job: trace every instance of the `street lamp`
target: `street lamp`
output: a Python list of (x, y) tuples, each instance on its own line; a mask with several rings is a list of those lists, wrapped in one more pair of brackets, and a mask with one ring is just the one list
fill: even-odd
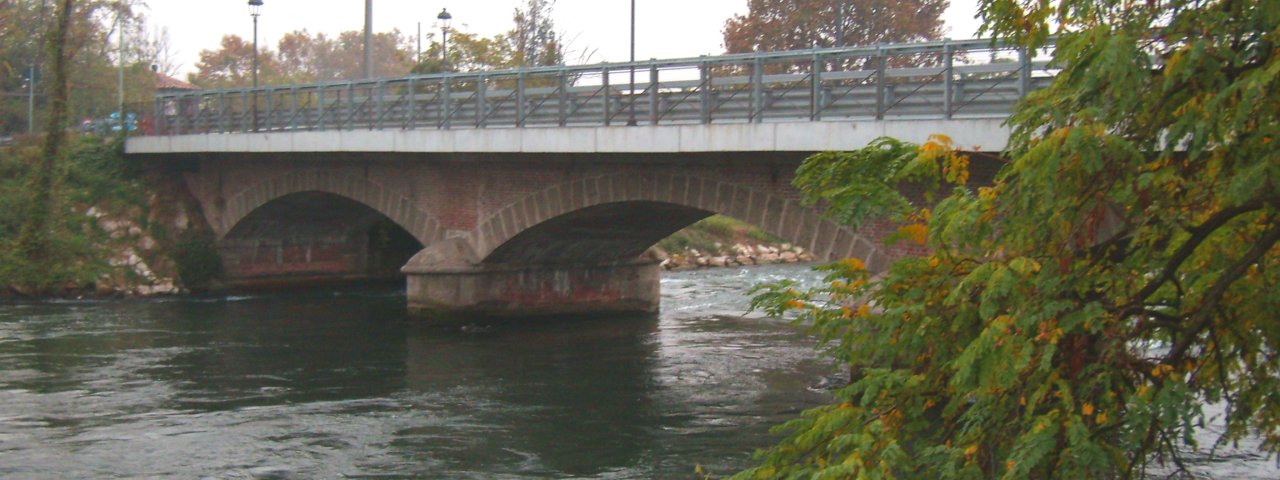
[(441, 12), (436, 16), (441, 23), (442, 37), (442, 69), (447, 72), (449, 70), (447, 53), (447, 32), (452, 16), (446, 9), (442, 8)]
[(263, 4), (263, 0), (248, 0), (248, 4), (251, 15), (253, 19), (253, 47), (252, 70), (252, 76), (253, 88), (258, 88), (258, 18)]
[(254, 93), (254, 99), (251, 110), (252, 114), (252, 124), (254, 133), (258, 131), (257, 104), (258, 73), (259, 65), (258, 34), (257, 36), (258, 18), (263, 4), (263, 0), (248, 0), (248, 4), (253, 21), (253, 43), (252, 66), (252, 78)]

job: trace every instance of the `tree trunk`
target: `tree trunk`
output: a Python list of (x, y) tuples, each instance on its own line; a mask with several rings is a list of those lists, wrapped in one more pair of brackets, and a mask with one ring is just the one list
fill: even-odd
[(65, 137), (68, 92), (66, 46), (70, 21), (74, 4), (74, 0), (63, 0), (56, 13), (54, 30), (47, 37), (47, 52), (51, 60), (53, 76), (52, 81), (45, 83), (49, 108), (41, 157), (32, 172), (30, 184), (32, 201), (19, 236), (19, 247), (25, 256), (38, 268), (46, 264), (50, 256), (50, 229), (52, 221), (57, 160)]

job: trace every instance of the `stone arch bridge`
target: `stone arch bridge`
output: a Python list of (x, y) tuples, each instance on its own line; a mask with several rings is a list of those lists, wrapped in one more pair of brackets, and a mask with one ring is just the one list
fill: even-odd
[[(873, 223), (856, 232), (832, 223), (801, 203), (791, 183), (796, 166), (814, 151), (859, 149), (881, 135), (922, 143), (930, 134), (944, 134), (971, 150), (1001, 151), (1009, 133), (1002, 123), (1017, 100), (1052, 80), (1053, 73), (1026, 51), (1007, 48), (985, 39), (751, 54), (489, 72), (447, 73), (400, 78), (158, 95), (142, 132), (125, 143), (129, 156), (179, 168), (216, 234), (229, 280), (246, 285), (406, 275), (412, 310), (493, 315), (520, 315), (602, 311), (651, 311), (658, 307), (658, 267), (644, 252), (658, 240), (714, 212), (736, 217), (808, 249), (821, 260), (859, 256), (874, 271), (908, 250), (888, 250), (881, 240), (894, 226)], [(975, 181), (981, 181), (982, 163), (974, 160)]]
[[(410, 308), (416, 311), (510, 316), (607, 311), (650, 311), (657, 308), (659, 267), (645, 250), (668, 235), (713, 213), (738, 218), (805, 248), (824, 261), (857, 256), (875, 271), (909, 250), (887, 248), (881, 240), (895, 226), (873, 223), (855, 231), (822, 218), (816, 209), (802, 205), (791, 181), (799, 163), (815, 150), (858, 148), (883, 132), (918, 141), (927, 132), (951, 133), (959, 142), (969, 137), (995, 146), (1003, 132), (997, 120), (958, 122), (878, 122), (897, 131), (860, 132), (855, 124), (783, 124), (622, 128), (634, 138), (592, 143), (594, 151), (581, 151), (581, 142), (548, 137), (582, 135), (575, 129), (530, 129), (493, 131), (505, 135), (534, 135), (551, 145), (530, 149), (494, 148), (496, 138), (487, 139), (488, 152), (465, 151), (466, 131), (334, 132), (338, 146), (313, 144), (312, 133), (241, 134), (244, 145), (224, 151), (157, 151), (165, 146), (145, 143), (149, 138), (130, 139), (130, 154), (145, 161), (163, 161), (180, 170), (216, 235), (229, 281), (246, 285), (279, 284), (407, 275)], [(412, 143), (431, 146), (453, 144), (452, 150), (391, 148)], [(730, 149), (707, 138), (752, 139)], [(287, 141), (293, 151), (273, 148)], [(809, 143), (792, 147), (778, 142)]]

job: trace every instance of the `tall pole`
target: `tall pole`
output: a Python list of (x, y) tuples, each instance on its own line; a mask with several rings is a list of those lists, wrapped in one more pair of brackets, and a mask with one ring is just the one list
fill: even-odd
[(253, 39), (252, 68), (253, 96), (253, 100), (251, 104), (250, 111), (252, 118), (252, 128), (254, 132), (258, 132), (258, 107), (257, 90), (259, 83), (258, 77), (259, 63), (258, 32), (258, 19), (263, 2), (262, 0), (249, 0), (248, 4), (253, 21)]
[(838, 0), (837, 7), (837, 37), (833, 46), (838, 47), (844, 46), (845, 42), (845, 0)]
[(254, 89), (258, 88), (259, 53), (258, 42), (258, 14), (252, 14), (253, 20), (253, 44), (252, 67), (252, 85)]
[(118, 82), (118, 107), (117, 111), (120, 116), (121, 128), (124, 132), (126, 128), (124, 114), (124, 73), (125, 57), (124, 19), (120, 11), (117, 11), (117, 20), (118, 28), (117, 33), (119, 37)]
[(420, 20), (417, 24), (417, 54), (416, 58), (419, 65), (422, 61), (422, 41), (421, 24)]
[(446, 72), (449, 71), (448, 54), (447, 32), (452, 16), (446, 9), (442, 8), (441, 12), (436, 16), (440, 23), (442, 34), (441, 44), (442, 48), (441, 64), (442, 70)]
[(631, 0), (630, 5), (630, 60), (631, 64), (630, 71), (630, 83), (629, 92), (631, 96), (630, 101), (628, 126), (633, 126), (637, 125), (635, 110), (635, 47), (636, 43), (635, 39), (636, 25), (636, 4), (635, 0)]
[(365, 5), (364, 43), (363, 71), (365, 78), (373, 78), (372, 63), (372, 47), (371, 43), (372, 29), (372, 8), (373, 0), (366, 0)]

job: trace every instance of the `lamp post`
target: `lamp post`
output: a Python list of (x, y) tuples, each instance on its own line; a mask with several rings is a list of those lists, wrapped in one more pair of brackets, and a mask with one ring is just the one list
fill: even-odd
[(442, 67), (444, 71), (449, 72), (447, 40), (447, 32), (452, 16), (446, 9), (442, 8), (441, 12), (436, 16), (441, 23), (442, 37), (441, 46), (442, 44)]
[(251, 105), (252, 127), (254, 132), (258, 131), (257, 98), (259, 58), (257, 27), (261, 8), (263, 5), (263, 0), (249, 0), (248, 4), (253, 21), (253, 43), (252, 66), (252, 79), (254, 92), (252, 106)]
[(371, 35), (372, 37), (372, 0), (366, 0), (365, 5), (364, 43), (363, 56), (363, 74), (366, 79), (373, 77)]
[(258, 18), (263, 4), (263, 0), (248, 0), (248, 4), (253, 22), (253, 44), (252, 67), (252, 85), (255, 90), (258, 86), (258, 22)]
[(117, 10), (116, 15), (117, 25), (117, 32), (119, 44), (118, 57), (118, 100), (117, 111), (120, 116), (120, 124), (122, 131), (127, 132), (124, 115), (124, 75), (125, 57), (124, 18), (121, 11)]

